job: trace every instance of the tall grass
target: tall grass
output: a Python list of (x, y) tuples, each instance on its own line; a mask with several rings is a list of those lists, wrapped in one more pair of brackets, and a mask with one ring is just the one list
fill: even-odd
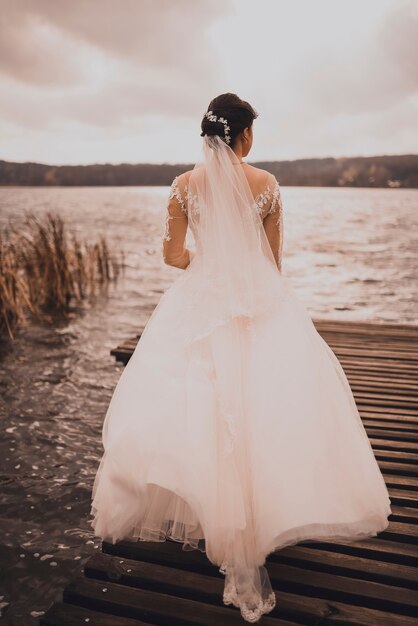
[(10, 337), (14, 338), (13, 330), (15, 326), (26, 323), (28, 313), (40, 318), (47, 318), (51, 319), (51, 315), (66, 315), (74, 305), (79, 305), (85, 300), (105, 290), (111, 281), (116, 281), (123, 267), (122, 254), (118, 260), (110, 251), (106, 238), (101, 234), (94, 243), (80, 240), (74, 232), (69, 233), (64, 220), (57, 213), (49, 212), (40, 217), (28, 211), (25, 215), (23, 226), (17, 229), (9, 224), (0, 235), (0, 334), (7, 332)]

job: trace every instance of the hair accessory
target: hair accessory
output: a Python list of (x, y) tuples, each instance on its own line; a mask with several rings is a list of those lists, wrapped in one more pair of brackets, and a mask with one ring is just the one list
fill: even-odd
[(205, 113), (205, 117), (209, 119), (210, 121), (217, 122), (217, 121), (221, 122), (224, 126), (224, 137), (227, 144), (230, 144), (231, 138), (228, 132), (231, 129), (228, 125), (228, 121), (223, 117), (217, 117), (214, 113), (213, 115), (213, 111), (210, 110)]

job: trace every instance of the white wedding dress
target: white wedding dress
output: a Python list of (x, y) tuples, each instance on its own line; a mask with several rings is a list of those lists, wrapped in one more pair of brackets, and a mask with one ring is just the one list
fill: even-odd
[[(264, 190), (254, 198), (235, 154), (220, 138), (204, 138), (204, 162), (172, 181), (163, 240), (165, 258), (184, 270), (160, 298), (114, 391), (103, 425), (104, 452), (94, 481), (91, 510), (95, 535), (113, 542), (121, 539), (163, 541), (169, 537), (183, 544), (183, 549), (201, 549), (225, 576), (223, 603), (238, 606), (245, 621), (254, 622), (274, 608), (276, 600), (264, 562), (268, 553), (302, 541), (352, 541), (374, 536), (386, 528), (391, 512), (389, 494), (355, 404), (347, 378), (334, 353), (317, 332), (308, 313), (281, 272), (283, 221), (279, 184), (270, 174)], [(193, 253), (184, 247), (184, 235), (190, 226), (197, 247)]]

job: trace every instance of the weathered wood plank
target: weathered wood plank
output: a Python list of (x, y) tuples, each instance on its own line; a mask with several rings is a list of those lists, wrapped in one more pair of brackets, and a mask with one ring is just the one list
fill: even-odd
[(320, 570), (341, 575), (345, 574), (360, 579), (368, 580), (411, 589), (418, 589), (418, 569), (414, 567), (403, 565), (347, 554), (318, 549), (314, 551), (301, 545), (287, 547), (270, 555), (269, 559), (274, 562), (302, 566), (314, 571)]
[[(64, 601), (73, 604), (124, 616), (170, 626), (214, 626), (219, 623), (225, 626), (242, 626), (242, 618), (239, 612), (227, 606), (218, 606), (168, 594), (136, 587), (132, 588), (118, 583), (98, 581), (80, 576), (70, 583), (64, 592)], [(293, 622), (263, 616), (263, 623), (267, 626), (294, 626)]]
[(395, 487), (388, 486), (388, 490), (391, 502), (400, 506), (406, 506), (416, 508), (418, 508), (418, 492), (406, 489), (402, 489)]
[(406, 421), (404, 422), (400, 420), (396, 421), (389, 419), (389, 416), (386, 420), (379, 417), (372, 417), (374, 418), (366, 417), (361, 414), (361, 416), (363, 419), (363, 423), (372, 426), (376, 428), (401, 430), (412, 432), (418, 432), (418, 422)]
[(91, 626), (150, 626), (150, 622), (118, 616), (108, 613), (98, 612), (84, 607), (61, 602), (57, 602), (52, 605), (40, 620), (40, 626), (74, 626), (78, 625)]
[(383, 474), (387, 473), (408, 476), (414, 477), (418, 477), (418, 465), (416, 464), (398, 463), (394, 462), (382, 461), (378, 459), (378, 464), (380, 469)]
[[(340, 567), (331, 567), (332, 573), (326, 572), (317, 567), (315, 571), (303, 569), (306, 561), (294, 559), (292, 564), (289, 560), (284, 564), (278, 559), (268, 564), (268, 572), (279, 599), (282, 591), (299, 592), (310, 595), (314, 592), (320, 593), (320, 597), (332, 599), (361, 600), (362, 606), (379, 602), (380, 606), (385, 606), (388, 610), (401, 608), (402, 613), (414, 613), (418, 602), (418, 580), (414, 568), (404, 568), (404, 578), (398, 576), (396, 585), (386, 583), (389, 578), (393, 581), (394, 577), (390, 577), (389, 569), (395, 570), (393, 565), (386, 565), (386, 579), (376, 569), (375, 574), (380, 584), (377, 584), (368, 571), (368, 576), (362, 576), (362, 584), (358, 585), (357, 578), (349, 578), (347, 566), (350, 560), (354, 564), (353, 558), (330, 554), (327, 561), (345, 558), (346, 566), (344, 570)], [(153, 590), (157, 583), (162, 592), (213, 604), (219, 604), (222, 593), (223, 582), (220, 577), (200, 574), (145, 562), (126, 559), (123, 564), (123, 574), (112, 563), (112, 559), (107, 560), (97, 554), (88, 561), (87, 576), (109, 581), (116, 575), (129, 582), (130, 586)], [(315, 556), (318, 565), (319, 552)], [(273, 616), (280, 611), (270, 613)], [(352, 571), (359, 574), (353, 567)]]
[[(392, 513), (391, 520), (396, 521), (400, 521), (417, 525), (418, 523), (418, 508), (416, 508), (405, 506), (400, 506), (392, 502), (391, 505)], [(418, 527), (416, 531), (418, 535)]]
[(379, 438), (379, 434), (374, 437), (369, 435), (369, 439), (373, 448), (376, 449), (393, 450), (402, 451), (410, 453), (417, 453), (418, 449), (418, 444), (414, 442), (403, 441), (399, 441), (392, 439), (384, 439)]
[[(199, 572), (213, 575), (216, 570), (203, 553), (195, 551), (181, 551), (177, 543), (171, 540), (154, 545), (150, 542), (135, 542), (122, 541), (114, 544), (104, 541), (102, 545), (103, 552), (123, 558), (129, 558), (135, 560), (143, 560), (180, 568), (192, 569)], [(347, 553), (373, 559), (374, 558), (403, 565), (418, 567), (418, 545), (409, 543), (395, 541), (388, 539), (382, 539), (378, 536), (366, 540), (341, 543), (329, 541), (303, 542), (297, 545), (303, 545), (309, 548), (321, 548), (327, 550)], [(274, 558), (273, 553), (267, 557), (267, 562)], [(288, 549), (287, 547), (279, 550), (279, 554)]]
[(357, 542), (348, 543), (316, 542), (302, 544), (308, 548), (314, 550), (318, 549), (334, 551), (372, 559), (374, 558), (378, 560), (415, 567), (418, 567), (418, 548), (416, 545), (394, 541), (387, 539), (381, 539), (381, 534), (380, 536)]

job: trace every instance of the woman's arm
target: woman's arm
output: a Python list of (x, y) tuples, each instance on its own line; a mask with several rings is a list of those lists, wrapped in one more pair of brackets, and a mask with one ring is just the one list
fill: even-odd
[(263, 221), (263, 225), (278, 268), (281, 272), (282, 261), (283, 239), (283, 218), (282, 203), (279, 184), (275, 177), (274, 178), (272, 201), (270, 207)]
[(184, 182), (181, 176), (175, 178), (172, 184), (167, 206), (166, 210), (165, 231), (163, 239), (163, 259), (166, 264), (182, 269), (186, 269), (190, 262), (191, 258), (190, 252), (185, 246), (185, 241), (188, 224), (187, 210), (184, 198)]

